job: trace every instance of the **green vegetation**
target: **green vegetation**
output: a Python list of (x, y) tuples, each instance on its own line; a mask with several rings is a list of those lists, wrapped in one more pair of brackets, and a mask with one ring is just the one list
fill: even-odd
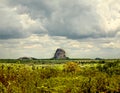
[(41, 59), (27, 60), (26, 60), (12, 59), (0, 59), (0, 63), (19, 63), (24, 64), (28, 63), (41, 64), (52, 64), (50, 63), (57, 64), (61, 64), (65, 63), (69, 61), (72, 62), (76, 62), (82, 64), (94, 64), (98, 63), (103, 64), (109, 62), (118, 62), (116, 61), (120, 62), (120, 59), (103, 59), (99, 60), (91, 59), (65, 59), (67, 60), (63, 59), (57, 59), (59, 60), (55, 59)]
[[(41, 60), (30, 60), (28, 61), (14, 60), (12, 64), (12, 60), (9, 60), (9, 63), (6, 63), (5, 60), (0, 61), (0, 93), (120, 93), (120, 60), (87, 60), (89, 61), (83, 60), (57, 60), (43, 60), (43, 62), (48, 62), (47, 64), (43, 63), (41, 63), (37, 64), (37, 61), (42, 62)], [(55, 61), (59, 63), (60, 62), (62, 63), (60, 64), (49, 64), (51, 63), (55, 63)], [(87, 63), (82, 63), (83, 61)], [(24, 63), (25, 64), (20, 64), (20, 63)]]

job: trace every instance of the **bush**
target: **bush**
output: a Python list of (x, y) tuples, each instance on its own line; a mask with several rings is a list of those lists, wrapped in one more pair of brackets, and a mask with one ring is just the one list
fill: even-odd
[(66, 72), (70, 72), (74, 73), (80, 70), (80, 68), (78, 64), (79, 63), (71, 62), (67, 62), (64, 66), (64, 71)]
[(112, 75), (117, 74), (115, 75), (120, 75), (120, 67), (118, 62), (107, 62), (109, 63), (105, 63), (104, 65), (99, 65), (98, 64), (97, 69), (102, 72), (106, 72), (107, 74)]
[(55, 77), (59, 74), (58, 73), (59, 70), (55, 68), (51, 67), (47, 66), (49, 67), (43, 67), (40, 72), (40, 76), (42, 79), (47, 78), (47, 79), (51, 77)]
[[(7, 65), (0, 64), (0, 93), (120, 93), (120, 70), (119, 65), (106, 65), (108, 64), (103, 65), (103, 64), (98, 66), (97, 69), (94, 67), (87, 66), (84, 68), (80, 68), (78, 63), (73, 62), (69, 62), (65, 64), (64, 63), (64, 68), (63, 68), (65, 72), (63, 72), (60, 68), (58, 64), (57, 67), (48, 65), (43, 65), (42, 68), (40, 64), (40, 67), (36, 69), (36, 65), (32, 66), (27, 64), (28, 65), (18, 64), (5, 64)], [(104, 72), (103, 68), (104, 66), (106, 67), (106, 71)], [(108, 74), (111, 73), (112, 73), (112, 75)]]

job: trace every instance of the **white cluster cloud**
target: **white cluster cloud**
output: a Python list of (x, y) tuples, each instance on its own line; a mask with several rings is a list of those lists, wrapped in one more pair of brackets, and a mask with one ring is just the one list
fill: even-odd
[[(25, 55), (40, 57), (51, 57), (50, 53), (54, 53), (55, 49), (60, 47), (65, 49), (71, 57), (95, 57), (99, 56), (104, 57), (120, 57), (120, 52), (119, 54), (120, 46), (120, 1), (118, 0), (83, 0), (75, 0), (77, 1), (71, 0), (50, 0), (52, 1), (46, 0), (14, 0), (16, 1), (10, 0), (1, 0), (0, 7), (0, 52), (3, 54), (0, 54), (1, 59), (2, 58), (12, 58), (20, 56)], [(2, 51), (9, 51), (10, 55)], [(108, 53), (110, 52), (111, 50), (113, 54)], [(40, 55), (39, 51), (41, 51), (41, 55)]]

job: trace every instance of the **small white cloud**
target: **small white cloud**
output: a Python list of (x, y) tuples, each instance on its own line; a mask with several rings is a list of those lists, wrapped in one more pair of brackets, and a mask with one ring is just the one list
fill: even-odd
[(27, 14), (23, 14), (21, 15), (20, 16), (20, 20), (21, 18), (20, 22), (22, 25), (24, 29), (28, 29), (29, 28), (36, 23), (35, 21), (30, 18)]
[(120, 41), (116, 41), (118, 42), (112, 42), (106, 43), (101, 46), (104, 48), (114, 48), (112, 49), (120, 48)]

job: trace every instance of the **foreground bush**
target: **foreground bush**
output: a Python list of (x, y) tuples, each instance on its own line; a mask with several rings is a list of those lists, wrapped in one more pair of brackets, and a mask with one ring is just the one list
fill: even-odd
[(64, 69), (62, 69), (66, 72), (69, 72), (74, 73), (80, 70), (79, 64), (75, 62), (68, 62), (64, 65)]
[(105, 72), (110, 75), (117, 74), (115, 75), (120, 75), (120, 66), (118, 62), (109, 62), (107, 63), (103, 64), (105, 65), (98, 65), (97, 68), (99, 71), (104, 72)]
[[(0, 93), (120, 93), (120, 75), (116, 73), (112, 74), (110, 74), (106, 72), (101, 71), (97, 68), (86, 67), (84, 68), (80, 68), (78, 64), (74, 63), (66, 63), (63, 68), (65, 69), (65, 72), (62, 70), (55, 67), (48, 66), (44, 67), (36, 67), (35, 65), (33, 70), (33, 66), (23, 65), (14, 65), (16, 64), (8, 65), (0, 65)], [(81, 70), (78, 70), (79, 69)]]

